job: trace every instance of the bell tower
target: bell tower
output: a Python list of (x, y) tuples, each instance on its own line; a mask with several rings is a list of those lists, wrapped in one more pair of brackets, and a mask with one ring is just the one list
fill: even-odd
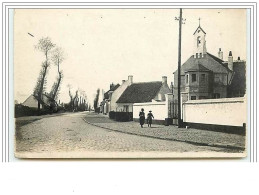
[(193, 52), (194, 58), (200, 58), (204, 57), (204, 56), (206, 53), (207, 52), (206, 47), (206, 38), (205, 40), (206, 35), (205, 31), (201, 28), (200, 23), (200, 17), (199, 19), (199, 25), (197, 29), (195, 31), (193, 35), (194, 37), (194, 43)]

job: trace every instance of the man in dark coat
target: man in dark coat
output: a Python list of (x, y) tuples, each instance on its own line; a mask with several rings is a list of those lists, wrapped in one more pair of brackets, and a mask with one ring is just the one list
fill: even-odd
[(140, 113), (139, 114), (139, 120), (141, 127), (142, 129), (145, 121), (145, 116), (144, 109), (142, 108)]

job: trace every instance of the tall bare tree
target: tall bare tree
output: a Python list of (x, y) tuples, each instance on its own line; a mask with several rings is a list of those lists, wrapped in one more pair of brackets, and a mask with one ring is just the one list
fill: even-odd
[(36, 49), (44, 53), (45, 57), (45, 61), (42, 64), (42, 68), (40, 72), (36, 86), (34, 90), (34, 94), (36, 97), (38, 101), (38, 111), (40, 111), (40, 104), (43, 103), (43, 98), (42, 96), (45, 89), (44, 88), (46, 84), (46, 77), (48, 70), (49, 65), (50, 67), (49, 57), (48, 55), (50, 51), (54, 46), (55, 48), (55, 43), (54, 45), (49, 37), (44, 37), (46, 38), (41, 38), (35, 48)]
[(72, 87), (69, 83), (67, 86), (69, 89), (69, 93), (70, 101), (69, 106), (72, 111), (77, 110), (78, 104), (78, 91), (80, 90), (76, 90), (75, 95), (73, 95), (71, 91)]
[(52, 49), (51, 55), (52, 53), (51, 59), (55, 66), (56, 65), (58, 69), (58, 75), (56, 83), (55, 81), (52, 87), (51, 93), (50, 93), (52, 98), (54, 99), (52, 100), (56, 100), (58, 95), (58, 91), (60, 90), (60, 85), (63, 78), (63, 74), (61, 70), (60, 72), (60, 66), (62, 62), (63, 62), (65, 58), (64, 59), (64, 54), (63, 50), (59, 47), (56, 47), (53, 51)]

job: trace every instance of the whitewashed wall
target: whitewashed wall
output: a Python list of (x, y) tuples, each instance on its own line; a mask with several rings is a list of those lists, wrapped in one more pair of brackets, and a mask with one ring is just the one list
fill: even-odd
[(166, 101), (161, 102), (153, 100), (151, 101), (153, 102), (141, 103), (134, 103), (133, 106), (133, 118), (139, 118), (139, 113), (141, 110), (141, 108), (143, 108), (146, 116), (151, 109), (155, 120), (165, 120), (165, 118), (168, 118), (169, 110), (169, 105), (168, 105), (171, 100), (172, 102), (173, 96), (172, 94), (166, 94), (165, 97), (166, 97)]
[(246, 116), (246, 102), (244, 97), (237, 98), (227, 98), (217, 99), (195, 100), (191, 100), (183, 103), (183, 121), (186, 122), (192, 123), (213, 124), (218, 125), (239, 126), (243, 126), (243, 123), (247, 123)]
[(117, 103), (116, 102), (120, 97), (124, 91), (125, 91), (127, 87), (131, 85), (133, 83), (129, 80), (131, 79), (129, 79), (123, 83), (112, 93), (111, 97), (110, 106), (110, 110), (108, 111), (116, 111), (120, 108), (117, 107), (119, 107)]

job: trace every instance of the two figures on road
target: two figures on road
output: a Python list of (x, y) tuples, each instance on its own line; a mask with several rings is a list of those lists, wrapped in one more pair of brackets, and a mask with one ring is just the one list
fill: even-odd
[[(145, 116), (144, 109), (142, 108), (140, 113), (139, 114), (139, 119), (141, 127), (143, 128), (143, 126), (145, 122)], [(152, 115), (152, 111), (148, 111), (150, 112), (147, 114), (147, 119), (148, 127), (151, 127), (152, 122), (152, 118), (154, 118), (153, 113)]]

